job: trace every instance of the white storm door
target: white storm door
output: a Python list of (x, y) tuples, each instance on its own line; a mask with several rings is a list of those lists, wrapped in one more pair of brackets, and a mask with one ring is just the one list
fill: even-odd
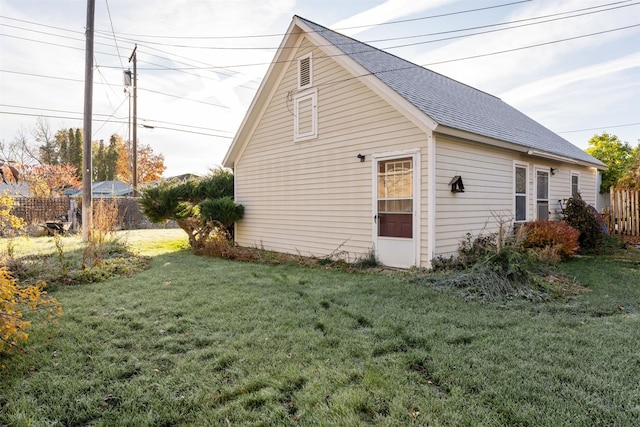
[(410, 154), (391, 158), (376, 158), (374, 162), (375, 171), (374, 186), (374, 243), (378, 260), (384, 265), (393, 267), (406, 268), (416, 265), (416, 242), (419, 235), (417, 228), (417, 210), (416, 185), (418, 181), (416, 170), (417, 155)]

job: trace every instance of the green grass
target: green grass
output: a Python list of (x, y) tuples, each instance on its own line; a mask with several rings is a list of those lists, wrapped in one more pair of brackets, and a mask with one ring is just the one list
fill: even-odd
[(0, 359), (0, 425), (134, 425), (263, 425), (502, 426), (634, 426), (640, 418), (640, 255), (636, 252), (623, 255), (574, 259), (560, 267), (592, 290), (568, 301), (537, 304), (521, 301), (498, 303), (466, 302), (452, 290), (438, 290), (410, 283), (403, 274), (366, 274), (287, 265), (269, 266), (199, 257), (182, 248), (184, 240), (167, 235), (147, 244), (142, 232), (128, 238), (143, 254), (153, 256), (150, 268), (131, 277), (57, 288), (52, 295), (63, 304), (64, 314), (57, 325), (33, 326), (25, 353)]

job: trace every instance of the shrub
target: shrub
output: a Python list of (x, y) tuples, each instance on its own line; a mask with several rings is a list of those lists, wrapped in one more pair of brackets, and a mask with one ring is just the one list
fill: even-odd
[(228, 240), (233, 238), (233, 223), (243, 217), (244, 207), (233, 202), (233, 175), (229, 170), (217, 169), (209, 176), (182, 182), (178, 181), (165, 181), (153, 186), (143, 189), (139, 203), (144, 216), (154, 223), (162, 223), (168, 220), (175, 220), (179, 226), (188, 234), (190, 246), (197, 252), (208, 251), (219, 242), (206, 242), (210, 239), (216, 239), (223, 234)]
[[(539, 254), (525, 248), (523, 244), (524, 234), (523, 226), (515, 236), (507, 233), (508, 228), (501, 222), (499, 232), (474, 237), (470, 233), (460, 245), (458, 257), (440, 257), (433, 260), (431, 273), (413, 280), (414, 282), (425, 283), (438, 287), (459, 288), (467, 298), (488, 301), (502, 301), (517, 298), (527, 299), (533, 301), (542, 301), (567, 296), (574, 287), (568, 286), (564, 279), (549, 274), (549, 266), (538, 262), (540, 258), (552, 258), (551, 253), (560, 252), (560, 247), (564, 251), (570, 252), (576, 248), (577, 230), (573, 232), (573, 246), (570, 237), (572, 233), (566, 224), (558, 226), (555, 232), (551, 231), (555, 226), (540, 225), (542, 230), (534, 241), (540, 242)], [(545, 240), (542, 236), (547, 232), (559, 240), (563, 240), (563, 244), (549, 242), (546, 246), (542, 245)]]
[(568, 224), (580, 232), (579, 238), (580, 250), (587, 252), (596, 252), (604, 249), (605, 240), (606, 234), (602, 225), (596, 216), (597, 212), (586, 203), (579, 194), (577, 196), (569, 198), (563, 211), (564, 219)]
[(564, 221), (535, 221), (522, 226), (522, 237), (520, 243), (523, 248), (530, 250), (539, 261), (555, 264), (560, 261), (568, 258), (577, 253), (579, 246), (579, 240), (580, 232)]
[(117, 201), (114, 197), (113, 199), (101, 199), (93, 202), (92, 211), (92, 229), (89, 238), (88, 243), (83, 252), (83, 267), (94, 267), (100, 264), (104, 259), (112, 243), (116, 240), (115, 233), (118, 223), (118, 206)]
[(231, 230), (234, 223), (243, 217), (244, 211), (244, 206), (242, 205), (236, 204), (232, 198), (228, 196), (226, 196), (219, 198), (212, 198), (206, 199), (199, 204), (201, 218), (205, 221), (212, 221), (218, 223), (227, 230)]
[(51, 318), (61, 315), (61, 306), (56, 300), (47, 296), (44, 282), (38, 282), (37, 284), (28, 286), (19, 286), (18, 281), (14, 278), (6, 267), (0, 267), (0, 351), (5, 351), (7, 347), (11, 347), (16, 345), (17, 340), (28, 340), (28, 334), (24, 331), (31, 323), (24, 318), (22, 310), (26, 308), (34, 311), (45, 308), (49, 310), (49, 316)]
[(0, 193), (0, 235), (5, 236), (10, 236), (24, 232), (26, 225), (24, 219), (14, 216), (11, 212), (15, 204), (15, 198), (10, 195), (8, 191), (3, 192), (5, 193)]

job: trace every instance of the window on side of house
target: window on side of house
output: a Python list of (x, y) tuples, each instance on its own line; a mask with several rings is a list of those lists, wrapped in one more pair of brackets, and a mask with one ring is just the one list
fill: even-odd
[(514, 171), (514, 182), (515, 204), (515, 222), (527, 221), (527, 190), (528, 170), (528, 166), (516, 164)]
[(313, 83), (312, 74), (312, 56), (310, 53), (298, 59), (298, 89), (304, 89), (312, 87)]
[(294, 98), (294, 141), (298, 141), (310, 139), (317, 137), (317, 90), (313, 89), (297, 94)]
[(580, 191), (579, 184), (579, 173), (577, 172), (572, 172), (571, 175), (571, 196), (574, 197), (578, 195)]

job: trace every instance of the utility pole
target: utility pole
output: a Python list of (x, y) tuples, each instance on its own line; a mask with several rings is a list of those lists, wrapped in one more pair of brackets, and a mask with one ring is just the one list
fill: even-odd
[(133, 197), (137, 196), (137, 185), (138, 181), (137, 168), (137, 57), (136, 53), (137, 49), (137, 44), (136, 44), (128, 62), (133, 62), (133, 116), (132, 149), (132, 176)]
[(83, 186), (82, 207), (82, 238), (83, 242), (87, 242), (90, 237), (92, 226), (92, 157), (91, 148), (92, 126), (92, 110), (93, 76), (94, 40), (94, 30), (95, 0), (87, 0), (86, 42), (85, 55), (85, 81), (84, 96), (83, 139), (82, 182)]

